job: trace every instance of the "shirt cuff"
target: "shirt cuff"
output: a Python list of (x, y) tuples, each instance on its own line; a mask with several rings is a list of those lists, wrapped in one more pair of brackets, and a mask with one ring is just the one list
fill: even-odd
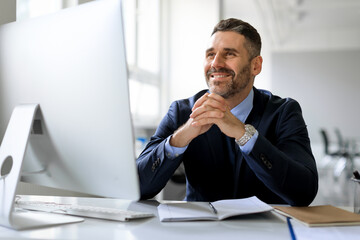
[(187, 146), (183, 147), (177, 147), (171, 146), (169, 142), (172, 135), (166, 139), (165, 146), (165, 153), (167, 158), (172, 159), (176, 158), (177, 157), (181, 154), (184, 153), (187, 148)]
[(241, 146), (239, 145), (241, 151), (247, 155), (249, 155), (253, 148), (255, 144), (259, 134), (258, 133), (257, 129), (255, 133), (252, 137), (251, 137), (249, 141), (243, 146)]

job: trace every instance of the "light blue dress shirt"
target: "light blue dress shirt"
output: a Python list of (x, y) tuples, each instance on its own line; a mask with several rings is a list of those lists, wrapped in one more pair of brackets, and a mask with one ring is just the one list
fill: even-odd
[[(254, 93), (253, 89), (252, 89), (247, 97), (239, 104), (232, 109), (231, 108), (231, 113), (241, 121), (244, 123), (251, 111), (253, 107), (253, 103)], [(171, 135), (166, 139), (165, 148), (165, 152), (168, 158), (172, 159), (178, 156), (183, 153), (184, 153), (187, 148), (187, 146), (179, 148), (180, 147), (175, 147), (171, 146), (169, 142), (172, 135)], [(258, 137), (258, 131), (256, 131), (252, 138), (243, 146), (239, 146), (241, 151), (245, 154), (249, 154), (253, 148), (254, 145)]]

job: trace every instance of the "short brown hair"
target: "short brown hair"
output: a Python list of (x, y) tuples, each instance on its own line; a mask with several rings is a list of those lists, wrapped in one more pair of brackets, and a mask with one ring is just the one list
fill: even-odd
[(255, 28), (248, 23), (238, 19), (232, 18), (228, 18), (230, 19), (222, 20), (215, 26), (211, 35), (219, 31), (231, 31), (236, 32), (244, 36), (246, 40), (245, 47), (247, 50), (249, 54), (250, 59), (260, 55), (261, 49), (261, 38), (259, 34)]

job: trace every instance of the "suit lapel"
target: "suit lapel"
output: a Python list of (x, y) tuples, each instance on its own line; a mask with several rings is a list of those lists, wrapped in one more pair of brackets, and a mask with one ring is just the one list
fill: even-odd
[(257, 130), (259, 127), (259, 125), (261, 120), (262, 114), (264, 111), (265, 106), (264, 103), (263, 97), (259, 91), (255, 88), (254, 89), (254, 93), (253, 108), (250, 113), (245, 122), (246, 124), (250, 124), (254, 126)]

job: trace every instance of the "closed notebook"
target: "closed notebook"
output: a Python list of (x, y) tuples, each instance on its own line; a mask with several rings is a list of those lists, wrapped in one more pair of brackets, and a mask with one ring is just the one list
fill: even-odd
[(239, 215), (263, 212), (273, 210), (273, 208), (267, 204), (255, 197), (249, 197), (251, 198), (222, 200), (209, 203), (210, 202), (187, 202), (165, 203), (159, 205), (158, 210), (160, 221), (167, 222), (176, 221), (184, 221), (207, 220), (223, 220), (223, 219)]
[(352, 225), (360, 225), (360, 215), (351, 212), (329, 205), (320, 205), (322, 206), (299, 207), (295, 207), (275, 206), (274, 209), (281, 214), (287, 216), (291, 217), (310, 227), (319, 226), (329, 226)]

